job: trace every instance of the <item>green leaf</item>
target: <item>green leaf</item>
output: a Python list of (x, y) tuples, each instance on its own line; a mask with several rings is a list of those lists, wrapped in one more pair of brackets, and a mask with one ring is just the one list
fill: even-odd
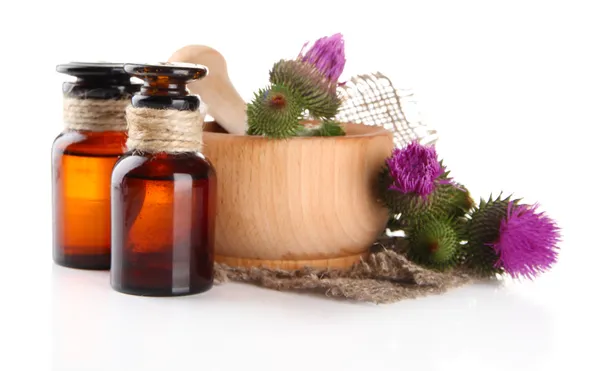
[(345, 132), (338, 122), (330, 120), (324, 120), (321, 125), (315, 132), (312, 136), (321, 136), (325, 137), (332, 136), (344, 136)]

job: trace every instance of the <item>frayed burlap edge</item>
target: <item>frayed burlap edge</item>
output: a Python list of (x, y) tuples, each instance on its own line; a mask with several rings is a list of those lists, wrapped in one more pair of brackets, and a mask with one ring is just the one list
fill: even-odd
[(387, 247), (373, 252), (366, 258), (348, 269), (335, 269), (323, 270), (308, 268), (292, 271), (256, 267), (248, 268), (231, 267), (220, 263), (215, 263), (215, 284), (222, 284), (230, 281), (250, 283), (267, 288), (283, 291), (302, 291), (316, 293), (330, 297), (334, 297), (363, 302), (388, 303), (430, 295), (443, 293), (450, 289), (455, 288), (473, 282), (475, 278), (467, 273), (457, 270), (446, 272), (441, 272), (425, 268), (408, 260), (402, 252)]

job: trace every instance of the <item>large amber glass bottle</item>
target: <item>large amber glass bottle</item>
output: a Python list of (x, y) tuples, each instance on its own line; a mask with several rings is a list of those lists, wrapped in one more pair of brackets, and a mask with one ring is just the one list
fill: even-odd
[[(172, 296), (198, 293), (211, 289), (213, 282), (213, 262), (216, 185), (215, 173), (209, 161), (198, 151), (179, 151), (175, 153), (168, 151), (146, 150), (133, 146), (114, 166), (112, 178), (112, 250), (111, 285), (115, 290), (129, 294), (153, 296)], [(199, 97), (187, 94), (186, 82), (201, 78), (208, 72), (203, 66), (161, 65), (126, 65), (125, 70), (145, 81), (140, 93), (133, 97), (131, 111), (139, 108), (152, 109), (148, 113), (151, 117), (155, 109), (170, 112), (197, 111), (200, 106)], [(135, 130), (137, 139), (148, 142), (151, 148), (158, 134), (145, 133), (132, 123), (128, 112), (130, 131)], [(159, 133), (171, 130), (168, 119), (153, 119), (165, 129)], [(181, 136), (185, 141), (185, 132)]]
[(123, 69), (123, 64), (87, 63), (72, 63), (57, 66), (57, 71), (76, 77), (75, 81), (63, 83), (65, 129), (55, 140), (52, 147), (53, 230), (53, 258), (56, 263), (63, 266), (85, 269), (110, 269), (110, 178), (112, 169), (118, 158), (125, 151), (126, 131), (124, 108), (140, 85), (131, 83), (131, 78)]

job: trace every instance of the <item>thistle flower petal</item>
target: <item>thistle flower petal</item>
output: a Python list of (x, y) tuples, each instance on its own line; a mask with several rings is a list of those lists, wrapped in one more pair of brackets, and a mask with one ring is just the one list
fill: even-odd
[(438, 160), (436, 150), (434, 146), (424, 146), (414, 141), (406, 147), (401, 149), (399, 148), (394, 149), (391, 157), (387, 159), (387, 164), (392, 181), (388, 189), (407, 194), (413, 193), (425, 197), (432, 193), (438, 184), (451, 184), (451, 179), (444, 177), (445, 170)]
[(305, 44), (299, 54), (298, 59), (313, 65), (330, 81), (337, 82), (343, 71), (346, 63), (343, 37), (341, 33), (338, 33), (328, 37), (323, 37), (317, 40), (306, 53), (303, 53), (308, 43)]
[(554, 221), (543, 213), (537, 212), (537, 205), (516, 205), (510, 201), (507, 211), (506, 216), (500, 223), (498, 240), (493, 243), (489, 244), (495, 251), (499, 258), (495, 266), (503, 269), (514, 278), (521, 276), (530, 279), (548, 270), (556, 261), (558, 253), (557, 244), (560, 238), (559, 229)]

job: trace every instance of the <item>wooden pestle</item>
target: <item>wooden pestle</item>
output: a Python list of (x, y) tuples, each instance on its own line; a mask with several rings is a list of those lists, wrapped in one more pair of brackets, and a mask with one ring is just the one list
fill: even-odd
[(230, 134), (245, 135), (247, 128), (246, 103), (242, 98), (234, 87), (229, 78), (225, 58), (216, 50), (207, 46), (199, 45), (188, 45), (178, 50), (169, 58), (168, 62), (178, 62), (198, 64), (206, 66), (209, 71), (208, 75), (203, 79), (189, 83), (187, 88), (194, 94), (198, 94), (207, 106), (207, 113), (215, 119), (218, 124)]

